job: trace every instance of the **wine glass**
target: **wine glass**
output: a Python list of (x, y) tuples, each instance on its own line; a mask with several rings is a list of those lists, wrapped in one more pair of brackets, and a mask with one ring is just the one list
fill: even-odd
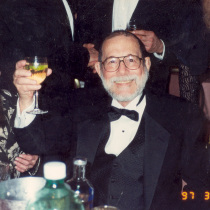
[[(45, 57), (34, 56), (32, 57), (27, 57), (25, 58), (26, 62), (25, 69), (31, 71), (32, 75), (29, 77), (27, 78), (31, 79), (36, 80), (38, 84), (40, 84), (45, 80), (47, 72), (48, 66), (47, 58)], [(48, 112), (49, 111), (44, 111), (39, 109), (38, 102), (38, 92), (36, 89), (35, 94), (35, 106), (33, 110), (27, 112), (27, 113), (36, 115), (37, 114), (44, 114)]]
[(126, 27), (127, 31), (132, 31), (137, 30), (137, 24), (135, 19), (131, 20), (127, 23), (127, 29)]

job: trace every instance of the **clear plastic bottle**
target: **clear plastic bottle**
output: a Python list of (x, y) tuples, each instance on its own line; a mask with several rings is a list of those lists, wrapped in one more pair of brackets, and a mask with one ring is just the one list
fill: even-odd
[(87, 161), (87, 159), (85, 158), (75, 158), (73, 162), (74, 166), (73, 177), (69, 180), (67, 182), (70, 186), (72, 190), (74, 190), (77, 195), (79, 195), (80, 199), (81, 199), (83, 204), (85, 208), (85, 210), (89, 210), (93, 208), (93, 204), (94, 190), (92, 184), (87, 180), (85, 176), (85, 172)]
[(44, 187), (36, 193), (34, 197), (30, 200), (26, 208), (28, 210), (84, 210), (84, 208), (82, 204), (80, 199), (78, 197), (70, 188), (67, 184), (65, 184), (64, 180), (66, 176), (66, 167), (64, 163), (60, 162), (49, 162), (44, 165), (44, 176), (46, 180), (46, 183)]

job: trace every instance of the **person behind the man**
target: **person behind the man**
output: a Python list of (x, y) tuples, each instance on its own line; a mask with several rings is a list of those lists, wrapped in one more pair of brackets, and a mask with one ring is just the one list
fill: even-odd
[[(144, 46), (135, 35), (125, 31), (116, 31), (107, 37), (102, 45), (99, 60), (96, 64), (96, 69), (103, 82), (104, 87), (110, 96), (104, 97), (103, 92), (97, 95), (98, 99), (90, 103), (80, 98), (81, 106), (74, 109), (70, 118), (35, 117), (31, 124), (22, 129), (14, 129), (19, 145), (33, 154), (44, 153), (64, 155), (69, 152), (70, 156), (80, 156), (87, 157), (90, 167), (89, 178), (95, 189), (95, 196), (94, 205), (109, 204), (117, 207), (121, 210), (182, 209), (183, 204), (190, 204), (181, 200), (182, 181), (186, 182), (185, 190), (190, 190), (197, 195), (193, 205), (184, 209), (205, 208), (200, 204), (204, 204), (204, 200), (197, 206), (198, 191), (204, 195), (205, 184), (207, 184), (206, 173), (206, 153), (205, 144), (201, 140), (203, 128), (203, 119), (201, 111), (194, 105), (172, 96), (156, 96), (143, 89), (147, 80), (150, 67), (150, 59), (144, 56)], [(23, 103), (25, 109), (32, 101), (32, 97), (27, 96), (28, 91), (41, 88), (28, 79), (28, 72), (23, 71), (24, 61), (19, 61), (14, 76), (14, 82), (19, 92), (20, 114), (23, 110)], [(77, 112), (86, 116), (82, 121), (78, 122), (76, 128), (72, 120)], [(71, 148), (75, 133), (77, 140), (76, 152)], [(86, 98), (91, 99), (91, 91)], [(67, 158), (68, 163), (72, 161)]]
[(9, 164), (10, 170), (10, 178), (17, 178), (21, 176), (24, 176), (35, 175), (38, 169), (40, 160), (38, 156), (36, 155), (25, 154), (24, 152), (20, 150), (19, 146), (15, 140), (13, 131), (15, 112), (15, 103), (16, 97), (15, 97), (8, 91), (2, 88), (2, 84), (0, 82), (0, 138), (0, 162), (5, 162)]

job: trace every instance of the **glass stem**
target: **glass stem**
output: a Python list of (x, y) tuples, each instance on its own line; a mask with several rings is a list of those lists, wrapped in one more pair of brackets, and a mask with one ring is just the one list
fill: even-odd
[(35, 109), (39, 109), (38, 104), (38, 91), (36, 89), (35, 94)]

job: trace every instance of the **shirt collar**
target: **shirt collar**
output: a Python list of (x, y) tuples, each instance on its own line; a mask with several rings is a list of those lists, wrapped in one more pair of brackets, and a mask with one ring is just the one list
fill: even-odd
[[(141, 105), (137, 103), (139, 102), (139, 101), (142, 94), (141, 94), (139, 95), (135, 98), (125, 107), (122, 106), (116, 99), (112, 99), (112, 103), (111, 105), (117, 108), (124, 109), (132, 110), (136, 110), (137, 108), (138, 107)], [(138, 104), (138, 106), (136, 105)]]

